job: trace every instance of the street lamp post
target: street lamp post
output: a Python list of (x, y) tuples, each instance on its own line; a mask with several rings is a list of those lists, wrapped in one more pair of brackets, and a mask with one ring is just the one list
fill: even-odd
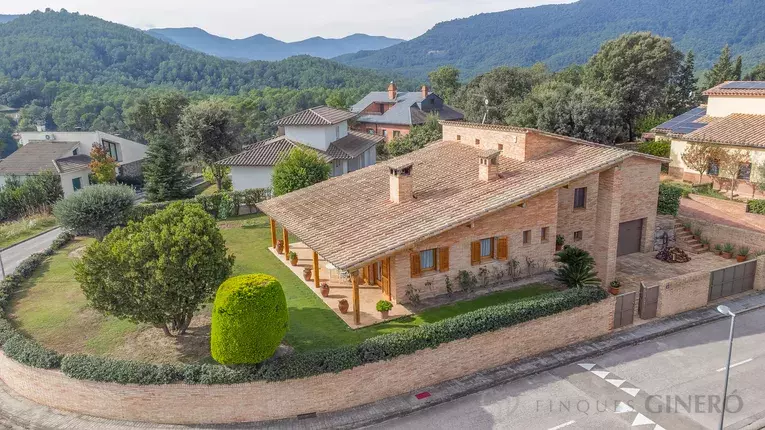
[(736, 314), (734, 314), (727, 306), (721, 305), (717, 307), (717, 311), (724, 315), (732, 317), (731, 318), (727, 363), (725, 370), (725, 378), (722, 405), (722, 410), (719, 425), (719, 430), (723, 430), (724, 419), (727, 403), (727, 393), (732, 354), (732, 350), (734, 333), (734, 327)]

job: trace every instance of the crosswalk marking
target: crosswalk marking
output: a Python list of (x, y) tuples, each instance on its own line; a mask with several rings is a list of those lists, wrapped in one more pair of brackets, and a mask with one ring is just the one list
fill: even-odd
[(624, 402), (620, 402), (617, 406), (614, 413), (619, 414), (631, 412), (634, 412), (635, 410)]
[(579, 366), (589, 371), (592, 370), (595, 366), (595, 364), (589, 363), (580, 363)]
[(631, 425), (634, 427), (635, 426), (646, 425), (651, 424), (655, 424), (655, 422), (651, 420), (651, 419), (640, 413), (638, 413)]
[(608, 382), (617, 387), (620, 387), (623, 383), (627, 382), (625, 380), (613, 379), (606, 379), (606, 382)]
[(606, 371), (597, 371), (593, 370), (591, 372), (602, 379), (604, 379), (608, 376), (610, 372)]
[(639, 393), (640, 389), (636, 388), (626, 388), (622, 387), (620, 389), (633, 397), (634, 397)]

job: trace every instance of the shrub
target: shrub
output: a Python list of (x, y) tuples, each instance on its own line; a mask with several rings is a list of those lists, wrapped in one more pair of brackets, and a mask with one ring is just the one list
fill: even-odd
[(271, 381), (304, 378), (325, 373), (336, 373), (362, 365), (357, 346), (348, 345), (336, 348), (289, 355), (265, 363), (260, 367), (257, 378)]
[(136, 197), (134, 192), (130, 187), (123, 185), (107, 185), (103, 184), (86, 187), (58, 202), (54, 208), (54, 214), (62, 227), (78, 234), (92, 235), (101, 241), (114, 227), (126, 224)]
[(320, 157), (316, 151), (309, 149), (295, 148), (289, 152), (288, 156), (280, 160), (273, 168), (272, 185), (274, 195), (279, 196), (320, 182), (329, 179), (332, 167), (325, 160)]
[(561, 265), (556, 272), (556, 279), (570, 288), (578, 288), (599, 285), (601, 281), (597, 277), (597, 273), (593, 271), (595, 263), (593, 258), (587, 251), (571, 246), (566, 246), (563, 250), (557, 253), (554, 260)]
[(643, 153), (665, 158), (669, 158), (671, 149), (671, 141), (667, 140), (657, 140), (653, 141), (646, 141), (639, 144), (636, 151)]
[(661, 183), (659, 189), (658, 207), (657, 208), (658, 213), (664, 215), (670, 215), (677, 216), (680, 204), (680, 199), (683, 195), (683, 189), (672, 184)]
[(21, 335), (21, 333), (11, 337), (3, 344), (3, 348), (5, 355), (21, 363), (34, 367), (48, 369), (58, 368), (61, 363), (61, 355), (54, 351), (46, 348), (40, 345), (36, 342)]
[(379, 300), (376, 305), (376, 309), (378, 312), (382, 312), (389, 311), (393, 308), (393, 304), (389, 301), (383, 300)]
[(211, 298), (220, 283), (231, 273), (234, 257), (227, 254), (224, 240), (214, 220), (197, 205), (177, 202), (138, 223), (132, 222), (125, 228), (117, 228), (100, 242), (95, 242), (86, 248), (81, 260), (74, 263), (75, 276), (91, 306), (97, 310), (117, 317), (162, 327), (169, 336), (171, 332), (183, 334), (200, 306)]
[(0, 318), (0, 347), (7, 341), (11, 338), (18, 334), (19, 334), (12, 326), (9, 321)]
[(26, 216), (42, 213), (49, 213), (56, 201), (63, 197), (63, 191), (59, 177), (50, 171), (45, 171), (22, 180), (14, 176), (8, 177), (4, 184), (0, 184), (0, 222), (11, 221)]
[(747, 204), (747, 211), (751, 213), (760, 214), (765, 214), (765, 200), (749, 200)]
[(231, 171), (231, 168), (227, 166), (223, 167), (218, 167), (216, 171), (209, 167), (204, 167), (202, 171), (202, 175), (205, 181), (212, 184), (217, 184), (217, 177), (220, 176), (221, 178), (221, 189), (218, 189), (218, 191), (232, 191), (233, 188), (232, 183), (232, 179), (230, 175)]
[(65, 356), (61, 362), (61, 369), (64, 374), (76, 379), (104, 382), (112, 382), (124, 384), (139, 384), (143, 385), (158, 384), (167, 384), (183, 380), (182, 367), (164, 364), (153, 364), (133, 361), (121, 360), (78, 354)]
[(220, 286), (216, 295), (212, 316), (211, 339), (211, 351), (213, 359), (223, 364), (252, 364), (261, 362), (273, 355), (287, 331), (288, 317), (286, 299), (280, 283), (272, 276), (261, 274), (253, 274), (230, 278)]

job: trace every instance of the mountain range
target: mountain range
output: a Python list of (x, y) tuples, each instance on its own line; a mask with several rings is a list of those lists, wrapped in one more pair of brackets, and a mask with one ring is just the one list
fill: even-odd
[(0, 24), (12, 21), (13, 20), (19, 16), (17, 15), (6, 15), (0, 14)]
[(718, 57), (723, 46), (729, 44), (734, 55), (742, 55), (749, 67), (765, 59), (765, 8), (760, 0), (580, 0), (571, 4), (549, 5), (484, 14), (440, 23), (419, 37), (381, 50), (360, 52), (341, 56), (335, 59), (350, 66), (398, 72), (412, 77), (423, 78), (430, 71), (442, 65), (453, 65), (461, 70), (463, 79), (472, 77), (501, 65), (528, 66), (541, 61), (554, 70), (586, 62), (604, 42), (629, 32), (645, 31), (671, 38), (679, 49), (695, 51), (698, 68), (709, 68)]
[(224, 58), (243, 61), (258, 60), (275, 61), (298, 55), (308, 55), (321, 58), (331, 58), (364, 50), (376, 50), (389, 47), (399, 43), (404, 40), (378, 36), (372, 36), (364, 34), (355, 34), (339, 39), (326, 39), (319, 36), (296, 42), (284, 42), (262, 34), (258, 34), (244, 39), (231, 39), (211, 34), (199, 28), (191, 27), (189, 28), (175, 28), (153, 29), (147, 31), (150, 35), (194, 50)]

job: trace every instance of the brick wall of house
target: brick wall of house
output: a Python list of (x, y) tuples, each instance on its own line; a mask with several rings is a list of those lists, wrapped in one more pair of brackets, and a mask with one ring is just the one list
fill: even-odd
[(710, 279), (710, 271), (686, 274), (659, 282), (659, 292), (657, 312), (657, 317), (662, 317), (672, 315), (689, 310), (705, 306), (708, 300)]
[[(594, 173), (569, 184), (568, 188), (561, 188), (558, 192), (558, 213), (557, 232), (564, 236), (565, 243), (592, 252), (595, 238), (596, 214), (598, 191), (599, 173)], [(586, 195), (585, 209), (574, 209), (574, 193), (576, 188), (587, 188)], [(575, 231), (582, 231), (582, 241), (574, 241)]]
[(447, 141), (458, 141), (468, 145), (478, 147), (482, 149), (499, 149), (499, 145), (502, 145), (502, 155), (506, 157), (521, 161), (525, 160), (525, 149), (527, 134), (522, 131), (504, 131), (479, 128), (475, 126), (462, 126), (447, 124), (443, 126), (443, 139)]
[(560, 150), (572, 145), (572, 143), (550, 136), (533, 133), (529, 133), (526, 138), (525, 151), (525, 160), (532, 160), (553, 152)]
[(624, 222), (640, 219), (644, 219), (643, 228), (643, 236), (641, 246), (642, 252), (652, 252), (653, 248), (655, 231), (661, 168), (661, 163), (643, 158), (631, 157), (624, 161), (621, 166), (622, 184), (622, 192), (619, 221)]
[(619, 221), (622, 199), (622, 171), (618, 168), (612, 168), (599, 174), (598, 197), (596, 212), (596, 226), (595, 239), (592, 254), (596, 264), (596, 269), (605, 287), (616, 277), (616, 257), (618, 245)]
[[(526, 257), (532, 259), (535, 264), (552, 268), (554, 255), (558, 198), (558, 190), (553, 190), (527, 201), (526, 207), (509, 207), (474, 221), (473, 227), (461, 226), (416, 244), (411, 250), (398, 253), (391, 257), (391, 289), (394, 300), (401, 303), (406, 302), (405, 292), (409, 284), (418, 290), (421, 298), (426, 298), (446, 293), (445, 276), (449, 276), (457, 289), (456, 277), (460, 270), (467, 270), (477, 274), (480, 267), (486, 267), (491, 272), (494, 268), (507, 271), (507, 262), (516, 259), (525, 275), (527, 271)], [(445, 272), (432, 271), (423, 273), (421, 277), (411, 278), (410, 252), (415, 252), (448, 246), (450, 248), (449, 271)], [(485, 238), (508, 236), (508, 260), (488, 260), (482, 265), (471, 265), (471, 242)], [(526, 229), (531, 231), (531, 239), (529, 244), (523, 245), (523, 233)], [(542, 243), (541, 236), (543, 227), (549, 227), (547, 240)]]
[(382, 124), (358, 122), (353, 128), (354, 130), (365, 133), (370, 129), (374, 130), (374, 134), (382, 136), (384, 130), (386, 138), (385, 143), (389, 142), (393, 139), (394, 131), (398, 131), (401, 136), (406, 135), (410, 133), (410, 127), (404, 125)]
[(19, 395), (38, 403), (54, 408), (104, 418), (158, 423), (203, 424), (246, 422), (292, 418), (300, 414), (338, 411), (413, 391), (428, 386), (467, 375), (606, 334), (610, 331), (614, 312), (614, 297), (602, 302), (499, 330), (452, 342), (387, 361), (368, 364), (336, 374), (326, 374), (302, 379), (268, 383), (260, 382), (231, 385), (196, 385), (176, 384), (155, 386), (125, 385), (74, 380), (57, 371), (32, 368), (10, 360), (0, 353), (0, 378)]

